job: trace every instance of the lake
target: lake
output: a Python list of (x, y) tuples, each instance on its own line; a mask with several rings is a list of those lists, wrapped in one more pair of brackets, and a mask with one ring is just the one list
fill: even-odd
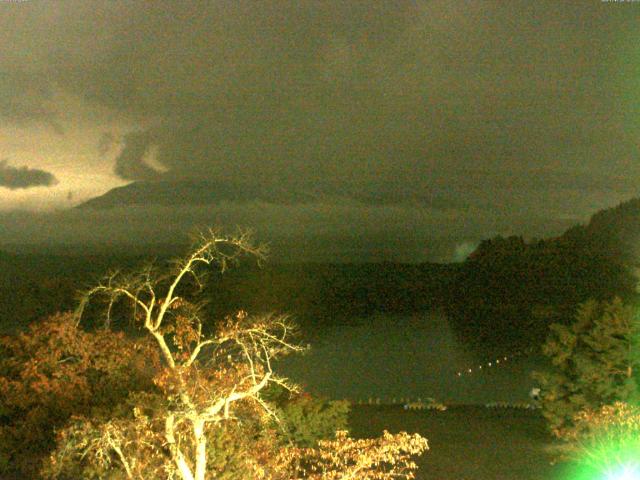
[(331, 398), (347, 398), (353, 401), (366, 401), (370, 398), (381, 398), (382, 402), (409, 398), (414, 399), (432, 397), (445, 402), (459, 404), (487, 403), (492, 401), (521, 402), (529, 400), (528, 393), (534, 384), (530, 372), (545, 367), (541, 356), (508, 351), (499, 357), (473, 353), (457, 340), (445, 316), (437, 312), (410, 315), (378, 315), (357, 319), (354, 325), (337, 325), (320, 329), (305, 328), (303, 341), (312, 347), (304, 356), (297, 355), (281, 360), (279, 367), (281, 372), (305, 387), (307, 391)]

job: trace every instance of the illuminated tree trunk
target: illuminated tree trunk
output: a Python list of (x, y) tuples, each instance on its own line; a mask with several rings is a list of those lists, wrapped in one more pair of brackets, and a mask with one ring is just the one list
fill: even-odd
[(174, 415), (168, 415), (165, 422), (165, 435), (170, 451), (173, 460), (183, 480), (195, 480), (192, 472), (182, 452), (176, 442), (174, 427)]
[[(133, 319), (155, 339), (166, 366), (156, 383), (176, 408), (168, 411), (164, 420), (164, 442), (169, 449), (171, 466), (181, 480), (205, 480), (207, 473), (207, 439), (205, 435), (205, 426), (212, 423), (217, 424), (232, 418), (232, 410), (237, 403), (252, 402), (260, 406), (270, 415), (275, 414), (260, 396), (260, 392), (271, 383), (276, 383), (286, 389), (293, 389), (286, 381), (275, 376), (271, 368), (271, 360), (288, 352), (302, 351), (301, 347), (290, 342), (288, 338), (293, 328), (286, 316), (269, 316), (249, 318), (245, 312), (238, 312), (235, 318), (228, 317), (212, 337), (203, 333), (203, 320), (200, 309), (177, 294), (180, 284), (186, 276), (192, 277), (199, 286), (201, 280), (196, 272), (197, 266), (218, 265), (222, 271), (241, 254), (246, 253), (262, 258), (261, 248), (252, 246), (247, 236), (221, 237), (211, 230), (187, 257), (176, 262), (177, 268), (169, 276), (159, 275), (150, 267), (133, 276), (121, 276), (116, 272), (106, 277), (104, 281), (87, 292), (77, 311), (78, 321), (90, 297), (99, 293), (106, 295), (109, 300), (108, 316), (114, 302), (121, 297), (126, 298), (134, 308)], [(221, 386), (213, 379), (196, 374), (199, 368), (210, 368), (211, 363), (239, 372), (232, 387)], [(222, 350), (227, 354), (217, 358)]]
[(196, 457), (195, 480), (205, 480), (206, 465), (207, 455), (206, 457), (207, 440), (204, 434), (204, 428), (205, 424), (204, 420), (198, 419), (193, 422), (193, 428), (196, 446)]

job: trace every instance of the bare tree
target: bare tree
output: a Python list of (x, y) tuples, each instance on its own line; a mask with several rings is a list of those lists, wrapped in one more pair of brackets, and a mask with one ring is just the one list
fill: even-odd
[(304, 448), (278, 443), (272, 428), (275, 411), (264, 397), (267, 387), (275, 384), (293, 391), (296, 387), (273, 371), (272, 362), (279, 357), (303, 349), (291, 341), (296, 328), (288, 317), (275, 315), (252, 317), (242, 311), (214, 325), (206, 325), (201, 306), (187, 295), (190, 286), (200, 292), (204, 280), (204, 267), (214, 266), (223, 271), (245, 253), (262, 260), (265, 249), (253, 246), (247, 233), (227, 238), (211, 230), (199, 236), (191, 253), (176, 262), (167, 274), (150, 266), (128, 275), (113, 273), (83, 295), (76, 317), (79, 323), (89, 301), (99, 295), (106, 299), (106, 318), (109, 325), (116, 304), (122, 300), (132, 307), (130, 317), (156, 347), (163, 361), (154, 377), (155, 391), (131, 392), (127, 401), (131, 407), (125, 416), (109, 412), (108, 417), (74, 417), (57, 435), (57, 447), (42, 473), (51, 479), (66, 475), (72, 478), (120, 478), (137, 479), (160, 478), (187, 480), (217, 479), (217, 470), (206, 467), (213, 441), (208, 444), (208, 434), (224, 434), (226, 426), (238, 428), (241, 434), (252, 432), (250, 425), (257, 419), (257, 438), (231, 438), (243, 445), (243, 472), (223, 472), (235, 478), (252, 478), (258, 480), (289, 480), (307, 478), (321, 480), (355, 479), (396, 480), (413, 478), (417, 466), (411, 458), (428, 450), (427, 440), (416, 434), (385, 434), (377, 439), (353, 440), (343, 431), (336, 432), (335, 440), (321, 441), (317, 448)]
[[(236, 236), (224, 236), (211, 229), (199, 237), (191, 253), (176, 262), (169, 274), (162, 274), (150, 266), (132, 275), (110, 274), (98, 285), (85, 293), (76, 314), (79, 322), (90, 299), (101, 295), (107, 298), (107, 321), (111, 321), (112, 308), (119, 300), (126, 300), (132, 307), (132, 320), (154, 339), (164, 361), (164, 367), (154, 381), (166, 398), (160, 440), (154, 451), (167, 457), (163, 469), (183, 480), (204, 480), (207, 473), (207, 443), (206, 428), (234, 419), (237, 405), (249, 403), (266, 415), (276, 415), (260, 394), (269, 384), (278, 384), (288, 389), (296, 388), (284, 378), (277, 376), (272, 369), (272, 361), (279, 356), (303, 349), (291, 341), (294, 326), (288, 317), (271, 315), (252, 318), (242, 311), (212, 328), (206, 328), (199, 306), (179, 294), (187, 278), (193, 279), (198, 288), (203, 282), (202, 267), (215, 266), (223, 271), (242, 255), (249, 254), (260, 260), (264, 258), (264, 249), (253, 245), (248, 234), (242, 233)], [(83, 448), (99, 453), (109, 449), (116, 453), (115, 458), (121, 462), (128, 478), (142, 478), (144, 469), (139, 458), (128, 458), (124, 430), (116, 421), (94, 430), (94, 439)], [(148, 427), (146, 435), (154, 429)]]

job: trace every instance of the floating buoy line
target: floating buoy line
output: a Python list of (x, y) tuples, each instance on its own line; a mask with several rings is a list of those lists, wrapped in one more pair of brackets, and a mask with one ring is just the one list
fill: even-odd
[(515, 354), (499, 356), (489, 361), (480, 364), (476, 366), (465, 368), (460, 370), (456, 373), (456, 377), (460, 377), (491, 368), (497, 368), (519, 357), (525, 356), (533, 353), (536, 349), (532, 347), (525, 350), (514, 353)]

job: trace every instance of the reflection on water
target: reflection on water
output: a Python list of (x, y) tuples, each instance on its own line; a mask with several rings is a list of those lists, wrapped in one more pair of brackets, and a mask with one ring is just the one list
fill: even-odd
[[(486, 366), (490, 358), (474, 355), (457, 341), (444, 315), (436, 312), (412, 315), (379, 315), (361, 319), (356, 326), (340, 325), (306, 333), (305, 341), (310, 342), (312, 349), (306, 355), (292, 357), (282, 361), (280, 371), (302, 385), (309, 391), (333, 398), (348, 398), (354, 400), (379, 397), (384, 401), (402, 398), (434, 397), (439, 400), (454, 403), (486, 403), (492, 401), (522, 402), (528, 400), (528, 393), (533, 385), (530, 375), (532, 370), (541, 368), (541, 359), (528, 356), (516, 357), (498, 365)], [(457, 372), (465, 370), (465, 374), (458, 376)], [(484, 364), (484, 369), (478, 370), (479, 364)], [(504, 352), (510, 355), (517, 352)]]

